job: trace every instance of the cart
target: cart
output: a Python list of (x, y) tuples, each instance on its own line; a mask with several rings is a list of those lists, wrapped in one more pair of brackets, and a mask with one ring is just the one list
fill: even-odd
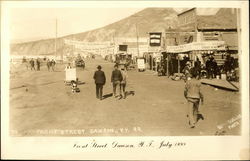
[(75, 66), (78, 67), (82, 67), (84, 70), (85, 66), (85, 63), (83, 59), (80, 55), (79, 53), (75, 60)]
[(70, 85), (71, 83), (71, 81), (76, 81), (77, 82), (78, 81), (76, 75), (76, 68), (72, 68), (70, 69), (65, 69), (65, 77), (66, 77), (64, 82), (65, 82), (66, 85)]
[(146, 70), (145, 63), (144, 59), (143, 58), (139, 58), (138, 60), (137, 58), (137, 67), (139, 72), (144, 71)]

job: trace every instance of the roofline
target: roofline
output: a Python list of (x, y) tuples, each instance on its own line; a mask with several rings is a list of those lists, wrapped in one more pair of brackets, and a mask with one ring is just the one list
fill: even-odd
[(161, 33), (163, 32), (148, 32), (148, 34)]
[(192, 10), (196, 9), (196, 7), (189, 9), (185, 11), (178, 14), (177, 16), (179, 16), (183, 14)]
[(233, 31), (237, 32), (237, 28), (198, 28), (198, 31)]

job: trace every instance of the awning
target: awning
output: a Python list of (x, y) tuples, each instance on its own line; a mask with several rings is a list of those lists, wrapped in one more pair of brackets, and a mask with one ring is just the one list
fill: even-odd
[(212, 50), (224, 50), (226, 49), (226, 45), (224, 41), (206, 41), (204, 42), (195, 42), (187, 44), (180, 45), (176, 46), (167, 46), (166, 48), (166, 52), (171, 53), (178, 53), (191, 51), (195, 51)]

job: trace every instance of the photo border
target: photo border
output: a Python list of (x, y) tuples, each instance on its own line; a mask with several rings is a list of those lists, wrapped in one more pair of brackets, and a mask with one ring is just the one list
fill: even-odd
[[(75, 160), (83, 159), (87, 160), (91, 159), (98, 160), (166, 160), (174, 160), (179, 159), (183, 160), (192, 159), (204, 159), (208, 160), (213, 159), (224, 159), (228, 160), (239, 159), (245, 159), (249, 158), (249, 45), (249, 18), (248, 1), (204, 1), (200, 2), (194, 1), (118, 1), (75, 1), (71, 2), (67, 1), (55, 1), (51, 2), (33, 1), (16, 2), (10, 1), (3, 1), (1, 7), (1, 79), (1, 135), (2, 139), (1, 146), (2, 151), (1, 156), (4, 159), (70, 159)], [(4, 61), (9, 59), (10, 26), (9, 21), (9, 9), (13, 7), (28, 7), (32, 8), (36, 6), (40, 8), (47, 7), (52, 8), (71, 7), (82, 8), (86, 7), (93, 8), (110, 7), (123, 8), (143, 6), (144, 7), (166, 7), (187, 8), (188, 6), (201, 8), (205, 7), (241, 8), (241, 43), (239, 57), (240, 57), (241, 89), (241, 101), (242, 121), (241, 136), (165, 136), (157, 137), (153, 136), (141, 137), (65, 137), (10, 137), (9, 132), (9, 61)], [(121, 149), (107, 148), (94, 149), (88, 148), (74, 148), (74, 144), (78, 144), (83, 145), (95, 141), (101, 144), (116, 142), (124, 144), (137, 144), (142, 141), (149, 142), (153, 140), (156, 143), (160, 143), (163, 141), (175, 143), (180, 142), (187, 145), (176, 148), (169, 149), (145, 148), (119, 148)]]

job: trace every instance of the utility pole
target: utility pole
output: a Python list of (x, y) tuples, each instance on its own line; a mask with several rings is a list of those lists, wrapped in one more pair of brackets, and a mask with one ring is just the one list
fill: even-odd
[(116, 31), (115, 31), (112, 37), (113, 37), (113, 55), (115, 55), (115, 49), (116, 45), (115, 38)]
[(242, 53), (240, 52), (242, 52), (241, 49), (241, 18), (240, 9), (236, 9), (237, 21), (237, 27), (238, 41), (238, 54), (240, 57)]
[[(236, 10), (237, 22), (237, 27), (238, 41), (238, 58), (239, 68), (242, 69), (242, 63), (239, 63), (240, 58), (242, 58), (242, 54), (241, 39), (241, 32), (242, 34), (241, 27), (241, 9), (234, 9)], [(242, 76), (239, 77), (242, 78)]]
[[(138, 19), (136, 19), (135, 28), (136, 28), (136, 32), (137, 46), (137, 55), (139, 58), (139, 36), (138, 32), (139, 34), (138, 29)], [(143, 17), (139, 15), (133, 15), (132, 17), (138, 18), (139, 17)]]
[(54, 47), (55, 53), (55, 57), (57, 57), (57, 19), (56, 17), (56, 21), (55, 28), (56, 26), (55, 31), (56, 35), (55, 36), (55, 43)]
[(137, 45), (137, 55), (139, 58), (139, 39), (138, 30), (137, 21), (135, 27), (136, 27), (136, 31)]

